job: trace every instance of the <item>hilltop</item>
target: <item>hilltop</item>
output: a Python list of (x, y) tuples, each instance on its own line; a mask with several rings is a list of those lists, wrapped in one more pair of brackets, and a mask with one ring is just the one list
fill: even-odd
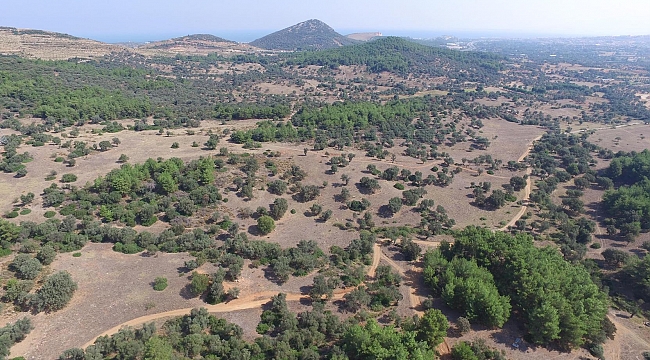
[(74, 58), (90, 58), (99, 57), (114, 52), (124, 51), (124, 46), (108, 44), (93, 40), (81, 38), (66, 34), (39, 30), (23, 29), (19, 29), (7, 27), (0, 27), (0, 54), (18, 55), (26, 57), (46, 59), (49, 60), (60, 60)]
[(163, 53), (182, 54), (205, 55), (211, 53), (228, 54), (246, 52), (255, 50), (250, 46), (209, 34), (194, 34), (181, 37), (174, 38), (166, 40), (152, 42), (141, 45), (136, 48), (137, 51), (146, 55), (152, 53), (165, 52)]
[(362, 41), (368, 41), (378, 37), (382, 37), (383, 36), (381, 32), (366, 32), (362, 33), (352, 33), (345, 36), (353, 40)]
[(357, 43), (355, 40), (345, 37), (320, 20), (312, 19), (295, 25), (273, 33), (258, 39), (249, 44), (263, 49), (274, 50), (290, 50), (329, 49)]

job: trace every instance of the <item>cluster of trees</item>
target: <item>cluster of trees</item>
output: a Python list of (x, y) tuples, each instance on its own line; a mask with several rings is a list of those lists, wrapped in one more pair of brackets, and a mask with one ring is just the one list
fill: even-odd
[(280, 103), (273, 103), (269, 105), (254, 103), (240, 103), (236, 104), (219, 104), (214, 107), (214, 117), (218, 119), (230, 120), (257, 119), (281, 119), (289, 115), (291, 110), (290, 106)]
[(243, 234), (238, 234), (226, 240), (223, 249), (226, 253), (239, 255), (243, 258), (253, 260), (261, 264), (269, 264), (269, 270), (275, 280), (282, 283), (287, 281), (290, 275), (299, 276), (303, 276), (314, 270), (323, 266), (326, 264), (326, 258), (324, 252), (320, 249), (315, 241), (301, 240), (295, 247), (283, 249), (276, 243), (270, 243), (265, 241), (255, 240), (250, 240)]
[(4, 359), (9, 356), (11, 347), (15, 344), (20, 342), (33, 330), (33, 326), (29, 318), (24, 318), (19, 320), (12, 324), (8, 324), (0, 329), (0, 357)]
[(634, 290), (634, 294), (638, 299), (642, 299), (645, 303), (650, 302), (650, 256), (646, 255), (643, 259), (638, 259), (635, 255), (628, 259), (628, 257), (619, 255), (616, 264), (620, 266), (621, 262), (626, 262), (626, 264), (623, 273), (626, 284), (629, 284), (630, 288)]
[(399, 288), (401, 281), (400, 275), (392, 271), (390, 266), (377, 266), (375, 279), (367, 284), (367, 286), (360, 286), (352, 291), (344, 295), (344, 301), (343, 308), (348, 311), (355, 312), (365, 308), (369, 308), (374, 311), (379, 311), (384, 308), (396, 305), (402, 298)]
[[(134, 95), (133, 92), (125, 91), (117, 84), (134, 81), (121, 73), (99, 68), (90, 64), (77, 64), (72, 62), (29, 60), (11, 56), (2, 56), (0, 61), (0, 102), (7, 107), (45, 119), (52, 118), (70, 124), (79, 120), (87, 121), (96, 116), (106, 120), (118, 119), (130, 117), (146, 117), (152, 113), (152, 107), (147, 97)], [(131, 69), (130, 73), (143, 79), (148, 72)], [(88, 87), (89, 83), (96, 84)]]
[[(58, 189), (55, 184), (44, 190), (44, 206), (57, 206), (64, 204), (60, 211), (61, 215), (72, 215), (79, 219), (92, 219), (96, 213), (105, 222), (119, 221), (129, 226), (141, 225), (149, 226), (158, 221), (160, 212), (164, 213), (164, 219), (169, 222), (183, 223), (185, 218), (192, 215), (199, 207), (209, 207), (219, 203), (222, 198), (221, 192), (213, 185), (215, 177), (215, 170), (224, 166), (222, 159), (203, 158), (186, 163), (176, 157), (171, 159), (157, 161), (150, 159), (143, 164), (134, 165), (124, 164), (118, 169), (113, 170), (103, 177), (97, 178), (91, 186), (74, 189), (68, 192)], [(185, 191), (185, 196), (175, 196), (177, 190)]]
[(18, 308), (27, 311), (31, 310), (35, 312), (51, 312), (60, 310), (64, 308), (72, 298), (77, 289), (77, 285), (72, 279), (69, 272), (61, 271), (44, 278), (43, 285), (34, 292), (32, 292), (35, 284), (33, 280), (21, 280), (11, 279), (5, 287), (4, 301), (12, 303)]
[(435, 294), (442, 297), (448, 306), (462, 312), (464, 317), (471, 321), (475, 321), (491, 327), (502, 327), (509, 317), (511, 311), (510, 298), (500, 295), (491, 273), (486, 269), (478, 266), (475, 261), (457, 257), (448, 261), (439, 250), (427, 252), (424, 257), (425, 269), (425, 278), (427, 282), (433, 289)]
[(22, 144), (22, 137), (18, 135), (12, 134), (7, 136), (2, 136), (0, 139), (0, 145), (4, 145), (4, 150), (0, 164), (0, 171), (8, 173), (16, 173), (16, 177), (22, 177), (26, 175), (27, 171), (24, 164), (25, 163), (33, 159), (31, 155), (27, 152), (22, 153), (18, 153), (17, 149)]
[(455, 224), (455, 220), (449, 217), (444, 206), (439, 205), (433, 210), (433, 201), (429, 199), (425, 199), (420, 202), (418, 209), (421, 216), (420, 227), (423, 233), (429, 236), (442, 234), (451, 229)]
[(463, 310), (467, 316), (494, 326), (502, 325), (512, 311), (516, 311), (527, 330), (532, 342), (539, 344), (556, 344), (564, 348), (580, 347), (586, 343), (600, 344), (614, 335), (606, 317), (608, 306), (607, 296), (592, 282), (589, 272), (581, 265), (569, 263), (554, 249), (549, 247), (542, 248), (534, 247), (531, 236), (520, 234), (514, 236), (481, 228), (469, 227), (457, 233), (453, 244), (442, 244), (440, 249), (425, 254), (425, 279), (432, 287), (442, 292), (444, 298)]
[(68, 349), (58, 358), (64, 360), (91, 358), (100, 359), (109, 357), (124, 358), (168, 359), (178, 357), (187, 357), (199, 359), (217, 358), (240, 359), (257, 359), (268, 358), (296, 360), (301, 359), (354, 359), (393, 358), (432, 359), (436, 357), (435, 349), (442, 342), (448, 328), (447, 320), (439, 310), (429, 310), (421, 317), (401, 319), (399, 328), (394, 325), (380, 326), (374, 318), (362, 323), (355, 317), (342, 321), (334, 314), (324, 309), (322, 303), (314, 302), (312, 310), (296, 314), (288, 310), (285, 294), (279, 294), (270, 301), (269, 308), (262, 313), (257, 329), (262, 336), (250, 341), (244, 340), (242, 328), (209, 314), (205, 308), (193, 309), (190, 314), (169, 320), (158, 330), (153, 323), (145, 324), (141, 329), (124, 328), (114, 335), (97, 338), (96, 343), (84, 349)]
[(452, 360), (506, 360), (505, 351), (500, 351), (488, 347), (483, 339), (479, 339), (470, 342), (462, 341), (458, 343), (452, 348), (451, 354)]
[(619, 187), (606, 192), (603, 197), (603, 204), (608, 216), (608, 232), (613, 234), (617, 233), (629, 241), (634, 240), (639, 233), (650, 229), (650, 176), (650, 153), (647, 149), (638, 153), (620, 154), (611, 161), (610, 165), (603, 173)]

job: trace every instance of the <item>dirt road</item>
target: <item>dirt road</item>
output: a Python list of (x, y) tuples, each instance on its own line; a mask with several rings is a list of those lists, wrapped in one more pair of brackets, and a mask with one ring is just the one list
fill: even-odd
[[(266, 291), (252, 294), (224, 303), (213, 305), (202, 305), (211, 313), (222, 313), (248, 309), (259, 308), (270, 301), (273, 296), (277, 295), (277, 292), (271, 291)], [(193, 308), (183, 308), (139, 317), (120, 324), (102, 333), (83, 345), (83, 349), (95, 343), (98, 337), (112, 335), (118, 332), (122, 327), (135, 327), (164, 318), (182, 316), (190, 313)], [(374, 244), (373, 261), (367, 272), (369, 276), (374, 277), (381, 258), (381, 249), (379, 244)], [(286, 301), (297, 301), (305, 299), (311, 299), (308, 295), (293, 293), (286, 293)], [(343, 298), (343, 296), (354, 289), (342, 289), (334, 292), (332, 300), (338, 300)]]
[[(502, 231), (506, 231), (509, 227), (514, 226), (517, 221), (524, 215), (527, 210), (527, 205), (524, 204), (529, 200), (532, 186), (532, 181), (531, 176), (532, 168), (528, 167), (526, 171), (527, 178), (526, 185), (524, 189), (524, 195), (521, 200), (523, 204), (516, 215), (505, 225), (498, 230)], [(526, 151), (519, 157), (518, 162), (522, 162), (529, 155), (533, 148), (534, 142), (539, 140), (544, 135), (540, 135), (531, 141)]]

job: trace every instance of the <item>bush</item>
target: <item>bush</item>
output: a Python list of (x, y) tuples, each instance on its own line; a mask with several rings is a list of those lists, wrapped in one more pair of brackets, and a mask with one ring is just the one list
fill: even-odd
[(78, 257), (80, 257), (83, 255), (79, 252), (76, 252), (71, 255), (76, 258)]
[(161, 291), (165, 290), (168, 285), (167, 280), (166, 278), (162, 277), (157, 277), (154, 282), (153, 289), (157, 291)]
[(393, 187), (399, 190), (404, 190), (405, 188), (403, 184), (399, 183), (395, 183)]
[(259, 218), (258, 217), (257, 224), (258, 230), (264, 235), (266, 235), (273, 231), (275, 227), (275, 223), (273, 219), (269, 216), (264, 215)]
[(47, 265), (51, 264), (54, 260), (56, 256), (56, 252), (54, 248), (50, 245), (44, 245), (38, 252), (36, 256), (36, 257), (43, 265)]
[(590, 343), (587, 347), (590, 354), (599, 359), (605, 359), (604, 354), (604, 350), (601, 344), (596, 344)]
[(143, 251), (143, 249), (139, 247), (136, 243), (130, 243), (124, 244), (120, 242), (117, 242), (113, 247), (114, 251), (126, 254), (135, 254), (141, 251)]
[(60, 157), (56, 157), (54, 161), (57, 162), (63, 162), (64, 160), (64, 158), (59, 156)]
[(44, 217), (47, 218), (51, 218), (55, 216), (57, 212), (49, 210), (51, 211), (47, 211), (44, 213)]
[(190, 291), (194, 296), (198, 296), (205, 292), (208, 288), (209, 284), (209, 276), (204, 274), (200, 274), (196, 272), (192, 272), (192, 280), (190, 284)]
[(77, 181), (77, 176), (73, 174), (68, 174), (70, 173), (62, 175), (61, 182), (65, 183), (69, 183)]
[(37, 292), (33, 300), (33, 305), (37, 311), (54, 311), (59, 310), (66, 306), (71, 299), (77, 289), (77, 284), (72, 279), (69, 273), (65, 271), (61, 271), (54, 274), (46, 279), (43, 286)]
[(179, 148), (179, 144), (178, 142), (174, 142), (171, 146), (172, 149), (176, 149)]
[(16, 211), (12, 211), (8, 213), (4, 216), (7, 218), (15, 218), (19, 216), (19, 213)]
[(471, 329), (471, 325), (469, 320), (465, 317), (462, 317), (462, 316), (457, 319), (456, 323), (458, 330), (461, 334), (465, 334), (469, 332)]
[(16, 272), (17, 276), (22, 279), (32, 280), (37, 277), (43, 267), (38, 259), (34, 258), (27, 254), (18, 254), (15, 258), (11, 265), (11, 269)]
[(31, 209), (24, 209), (20, 211), (20, 215), (26, 215), (30, 213), (31, 213)]

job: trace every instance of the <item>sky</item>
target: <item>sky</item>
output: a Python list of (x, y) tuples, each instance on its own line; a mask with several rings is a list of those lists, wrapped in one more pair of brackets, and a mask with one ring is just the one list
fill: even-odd
[(443, 35), (465, 36), (516, 37), (627, 35), (650, 35), (650, 0), (276, 0), (36, 0), (0, 0), (0, 26), (5, 26), (53, 31), (109, 42), (157, 40), (197, 33), (207, 33), (238, 41), (245, 42), (309, 19), (320, 19), (342, 34), (353, 32), (378, 31), (386, 35), (400, 35), (418, 37), (431, 37)]

